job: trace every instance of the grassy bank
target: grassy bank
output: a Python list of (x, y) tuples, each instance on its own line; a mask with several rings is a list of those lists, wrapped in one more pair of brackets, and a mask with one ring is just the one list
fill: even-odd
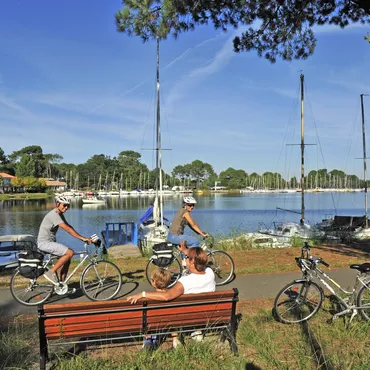
[(54, 197), (53, 193), (52, 195), (45, 193), (14, 193), (12, 194), (0, 194), (0, 200), (16, 200), (35, 199), (44, 199)]
[[(190, 338), (186, 338), (185, 346), (172, 351), (169, 339), (160, 348), (152, 353), (141, 351), (141, 341), (124, 345), (92, 346), (77, 355), (68, 354), (65, 348), (58, 348), (52, 357), (53, 368), (62, 370), (147, 369), (215, 369), (294, 370), (298, 369), (303, 370), (326, 369), (333, 370), (364, 370), (370, 368), (370, 358), (368, 354), (370, 324), (357, 317), (347, 330), (343, 319), (330, 324), (326, 323), (333, 308), (329, 299), (326, 299), (323, 309), (312, 320), (305, 324), (287, 325), (276, 322), (271, 314), (272, 300), (258, 300), (238, 303), (238, 308), (241, 318), (237, 336), (239, 355), (235, 357), (231, 354), (227, 343), (219, 344), (217, 336), (207, 336), (203, 342), (197, 343)], [(38, 369), (38, 342), (36, 318), (17, 317), (12, 319), (7, 327), (3, 326), (0, 341), (0, 362), (4, 369)]]

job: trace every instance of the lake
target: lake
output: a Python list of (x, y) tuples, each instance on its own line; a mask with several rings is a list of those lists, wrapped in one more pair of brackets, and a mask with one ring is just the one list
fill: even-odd
[[(229, 194), (215, 193), (208, 195), (195, 194), (198, 203), (192, 213), (193, 217), (203, 230), (215, 235), (228, 235), (243, 231), (247, 232), (256, 231), (261, 222), (270, 227), (274, 222), (291, 221), (299, 221), (300, 215), (289, 212), (279, 211), (276, 207), (293, 210), (300, 212), (301, 193), (280, 194), (268, 193), (262, 193)], [(66, 213), (66, 219), (80, 233), (85, 236), (89, 236), (95, 233), (99, 235), (105, 228), (105, 222), (119, 222), (132, 221), (137, 222), (153, 201), (150, 197), (129, 197), (108, 197), (106, 205), (83, 205), (81, 199), (76, 198), (72, 200), (70, 209)], [(0, 201), (0, 235), (13, 234), (32, 234), (37, 236), (39, 226), (44, 216), (55, 205), (52, 199), (46, 200), (16, 200)], [(364, 193), (309, 193), (305, 195), (306, 222), (313, 224), (320, 221), (327, 215), (350, 215), (359, 216), (364, 215)], [(164, 197), (164, 216), (171, 220), (182, 205), (182, 197), (178, 196)], [(83, 244), (63, 231), (59, 229), (58, 240), (76, 250), (80, 250)]]

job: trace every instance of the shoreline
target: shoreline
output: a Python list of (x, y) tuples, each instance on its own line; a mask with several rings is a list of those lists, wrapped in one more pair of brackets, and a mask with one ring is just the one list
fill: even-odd
[[(192, 194), (198, 195), (223, 194), (297, 194), (301, 193), (301, 189), (288, 189), (290, 190), (282, 189), (259, 189), (255, 190), (245, 189), (232, 189), (212, 190), (207, 189), (203, 190), (194, 190)], [(10, 194), (0, 194), (0, 200), (30, 200), (28, 199), (36, 200), (41, 199), (54, 198), (56, 194), (44, 193), (14, 193)], [(365, 189), (306, 189), (304, 193), (352, 193), (363, 192)], [(173, 196), (179, 195), (179, 193), (174, 192)], [(124, 195), (119, 197), (130, 197), (126, 195)], [(145, 193), (141, 196), (147, 196)]]

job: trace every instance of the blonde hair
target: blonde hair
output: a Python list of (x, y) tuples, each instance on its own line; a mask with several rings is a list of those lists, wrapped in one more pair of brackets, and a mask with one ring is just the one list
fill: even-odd
[(196, 270), (199, 272), (204, 272), (207, 266), (208, 258), (207, 254), (206, 253), (202, 248), (198, 247), (194, 248), (189, 248), (188, 251), (188, 258), (192, 261), (194, 261), (194, 265)]
[(170, 283), (171, 279), (171, 275), (170, 272), (161, 268), (158, 268), (153, 272), (151, 276), (151, 280), (154, 282), (157, 289), (163, 289), (167, 287)]

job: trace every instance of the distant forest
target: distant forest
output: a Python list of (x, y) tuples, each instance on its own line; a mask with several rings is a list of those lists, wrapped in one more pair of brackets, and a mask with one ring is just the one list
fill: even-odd
[[(155, 188), (157, 169), (149, 170), (147, 166), (141, 162), (141, 154), (131, 150), (122, 151), (115, 158), (102, 154), (94, 155), (84, 163), (76, 165), (71, 163), (62, 163), (63, 157), (58, 154), (45, 154), (40, 146), (32, 145), (7, 155), (0, 147), (0, 171), (16, 176), (13, 186), (23, 186), (27, 183), (43, 188), (43, 179), (55, 179), (66, 182), (69, 188), (79, 189), (108, 190), (122, 189), (131, 190), (139, 188), (144, 189)], [(300, 187), (300, 180), (295, 177), (284, 179), (280, 173), (267, 172), (260, 174), (254, 172), (249, 175), (244, 169), (235, 169), (231, 167), (217, 174), (211, 164), (196, 160), (190, 163), (175, 166), (170, 174), (162, 173), (164, 185), (173, 186), (180, 185), (193, 188), (204, 189), (214, 186), (224, 186), (230, 189), (240, 189), (248, 187), (255, 189), (294, 189)], [(305, 188), (309, 189), (322, 188), (364, 188), (364, 182), (355, 175), (347, 174), (340, 170), (319, 169), (309, 172), (304, 180)], [(0, 176), (0, 185), (2, 180)]]

